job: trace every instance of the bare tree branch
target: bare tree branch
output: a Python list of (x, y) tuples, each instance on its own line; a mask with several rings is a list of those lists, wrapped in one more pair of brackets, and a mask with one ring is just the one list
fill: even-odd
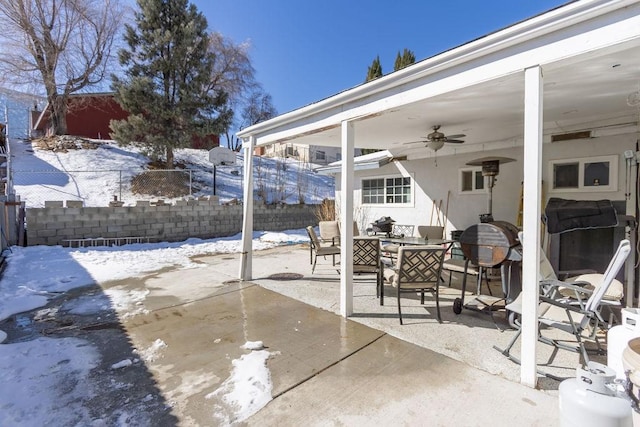
[(0, 71), (6, 84), (16, 87), (41, 87), (51, 107), (51, 132), (55, 134), (66, 134), (66, 101), (69, 95), (101, 82), (107, 74), (107, 70), (124, 11), (119, 0), (0, 0), (0, 19), (3, 24), (3, 30), (0, 34), (3, 44), (3, 60), (0, 64)]

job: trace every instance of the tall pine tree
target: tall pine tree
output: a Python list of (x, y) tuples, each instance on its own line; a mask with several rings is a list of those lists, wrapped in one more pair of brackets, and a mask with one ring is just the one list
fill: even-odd
[(382, 76), (383, 75), (382, 68), (381, 64), (380, 63), (379, 54), (373, 61), (371, 66), (369, 66), (366, 77), (365, 82), (369, 82), (370, 81), (378, 78)]
[(402, 56), (398, 50), (394, 65), (394, 71), (396, 71), (414, 63), (415, 63), (415, 54), (411, 51), (405, 48), (402, 54)]
[(232, 112), (228, 109), (226, 93), (210, 86), (213, 59), (208, 52), (207, 20), (188, 0), (137, 0), (138, 10), (135, 14), (135, 26), (126, 25), (125, 38), (129, 48), (119, 51), (119, 59), (124, 71), (123, 77), (113, 76), (113, 87), (116, 99), (129, 115), (126, 120), (111, 122), (112, 138), (122, 145), (137, 145), (154, 160), (164, 159), (167, 168), (173, 168), (175, 148), (189, 147), (194, 138), (224, 132), (231, 120)]

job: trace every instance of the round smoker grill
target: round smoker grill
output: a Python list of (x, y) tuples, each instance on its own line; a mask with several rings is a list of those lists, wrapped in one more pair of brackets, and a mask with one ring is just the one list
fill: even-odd
[(509, 258), (511, 249), (520, 244), (518, 237), (518, 230), (516, 226), (510, 223), (503, 221), (495, 221), (486, 223), (478, 223), (467, 228), (460, 237), (460, 242), (461, 250), (471, 263), (487, 268), (496, 267)]

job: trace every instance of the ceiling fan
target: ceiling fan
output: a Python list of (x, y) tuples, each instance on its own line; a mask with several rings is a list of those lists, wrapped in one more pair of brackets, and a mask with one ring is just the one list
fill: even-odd
[(464, 141), (457, 138), (462, 138), (466, 136), (465, 134), (446, 135), (439, 131), (441, 125), (436, 125), (432, 127), (433, 131), (426, 136), (423, 140), (410, 142), (406, 144), (411, 144), (420, 142), (426, 144), (425, 146), (433, 150), (433, 151), (437, 151), (443, 147), (445, 143), (464, 143)]

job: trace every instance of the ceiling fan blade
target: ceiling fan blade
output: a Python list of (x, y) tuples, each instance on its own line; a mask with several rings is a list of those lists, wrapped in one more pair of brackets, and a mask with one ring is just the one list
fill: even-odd
[(446, 143), (464, 143), (464, 141), (462, 140), (456, 140), (448, 139), (447, 138)]
[(446, 137), (448, 140), (462, 138), (466, 136), (465, 134), (454, 134), (452, 135), (447, 135)]
[(407, 145), (412, 144), (421, 143), (425, 144), (429, 141), (423, 140), (418, 140), (420, 141), (415, 141), (407, 142), (403, 143), (403, 145)]

